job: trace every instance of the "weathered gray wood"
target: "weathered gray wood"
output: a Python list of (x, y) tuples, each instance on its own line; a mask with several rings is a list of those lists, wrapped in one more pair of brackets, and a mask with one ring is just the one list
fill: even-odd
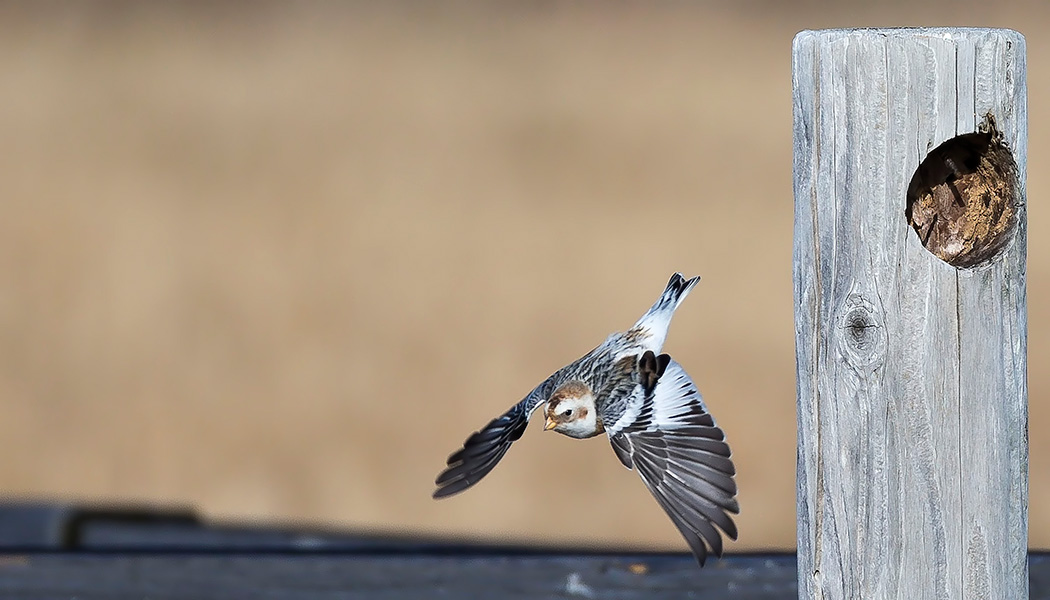
[[(1014, 31), (984, 29), (809, 30), (798, 34), (793, 45), (795, 220), (794, 267), (798, 392), (798, 541), (800, 598), (925, 599), (1027, 598), (1027, 412), (1025, 279), (1026, 217), (1024, 191), (1027, 141), (1024, 37)], [(985, 113), (992, 113), (1018, 165), (1017, 232), (999, 257), (971, 269), (956, 269), (928, 252), (905, 219), (906, 192), (915, 169), (929, 151), (950, 138), (975, 131)]]

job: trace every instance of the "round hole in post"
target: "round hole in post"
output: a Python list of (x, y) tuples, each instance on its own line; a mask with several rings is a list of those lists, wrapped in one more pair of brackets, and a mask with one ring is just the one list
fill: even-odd
[(999, 130), (992, 115), (987, 114), (976, 132), (955, 137), (934, 148), (918, 167), (910, 183), (907, 195), (906, 218), (926, 249), (952, 266), (961, 268), (974, 267), (989, 261), (999, 254), (1012, 238), (1016, 227), (1018, 176), (1016, 163)]

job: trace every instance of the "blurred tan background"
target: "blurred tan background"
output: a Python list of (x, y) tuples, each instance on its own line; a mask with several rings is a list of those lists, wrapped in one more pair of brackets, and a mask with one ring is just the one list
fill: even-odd
[(0, 4), (0, 441), (0, 488), (4, 495), (191, 503), (213, 519), (264, 520), (499, 540), (685, 549), (674, 529), (632, 472), (625, 472), (602, 439), (581, 442), (531, 429), (483, 484), (442, 503), (430, 500), (433, 478), (464, 437), (515, 402), (541, 379), (638, 317), (676, 269), (704, 279), (679, 312), (666, 347), (691, 372), (730, 438), (740, 470), (740, 541), (731, 550), (794, 546), (795, 404), (791, 260), (792, 221), (790, 43), (798, 29), (840, 26), (971, 25), (1015, 27), (1028, 36), (1030, 96), (1030, 264), (1031, 544), (1050, 547), (1050, 369), (1050, 227), (1047, 208), (1050, 83), (1050, 10), (1041, 3), (899, 3), (745, 2), (741, 3), (442, 5), (408, 3), (378, 4)]

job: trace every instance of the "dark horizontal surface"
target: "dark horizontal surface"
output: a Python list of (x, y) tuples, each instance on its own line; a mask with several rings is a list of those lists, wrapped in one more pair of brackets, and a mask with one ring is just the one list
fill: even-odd
[[(690, 555), (569, 555), (547, 556), (469, 555), (447, 556), (440, 555), (298, 554), (289, 555), (207, 554), (148, 555), (91, 553), (0, 555), (0, 597), (33, 600), (101, 599), (202, 600), (227, 598), (324, 599), (504, 598), (508, 599), (543, 598), (655, 599), (688, 598), (755, 600), (796, 598), (795, 558), (792, 554), (734, 555), (699, 569)], [(1031, 554), (1031, 599), (1050, 599), (1050, 555)]]
[(734, 556), (699, 569), (690, 555), (625, 555), (527, 556), (485, 555), (281, 555), (112, 555), (78, 553), (0, 556), (0, 598), (84, 600), (96, 598), (165, 600), (239, 598), (305, 599), (352, 598), (407, 600), (418, 598), (578, 598), (633, 599), (688, 598), (764, 600), (795, 598), (795, 558), (791, 555)]
[(203, 521), (191, 508), (147, 505), (95, 505), (53, 502), (0, 502), (0, 553), (64, 551), (187, 552), (203, 553), (222, 552), (272, 553), (277, 552), (370, 552), (375, 553), (412, 552), (529, 554), (559, 552), (551, 549), (479, 543), (467, 540), (458, 541), (427, 536), (327, 529), (290, 524), (264, 524), (218, 523)]
[[(794, 599), (797, 595), (795, 555), (790, 553), (735, 554), (699, 569), (691, 555), (632, 552), (610, 552), (478, 544), (429, 538), (278, 527), (217, 525), (201, 521), (190, 509), (148, 507), (92, 507), (52, 503), (0, 503), (0, 597), (32, 600), (109, 599), (196, 600), (236, 598), (297, 599), (371, 599), (408, 600), (420, 598), (572, 598), (639, 599), (690, 598), (752, 600)], [(1030, 554), (1031, 598), (1050, 600), (1050, 552)]]

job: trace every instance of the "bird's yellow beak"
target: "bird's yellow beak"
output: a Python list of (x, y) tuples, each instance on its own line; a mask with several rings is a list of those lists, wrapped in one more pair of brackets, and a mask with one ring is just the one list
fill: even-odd
[(547, 431), (554, 429), (557, 425), (557, 423), (549, 417), (546, 420), (545, 427), (544, 425), (544, 430)]

